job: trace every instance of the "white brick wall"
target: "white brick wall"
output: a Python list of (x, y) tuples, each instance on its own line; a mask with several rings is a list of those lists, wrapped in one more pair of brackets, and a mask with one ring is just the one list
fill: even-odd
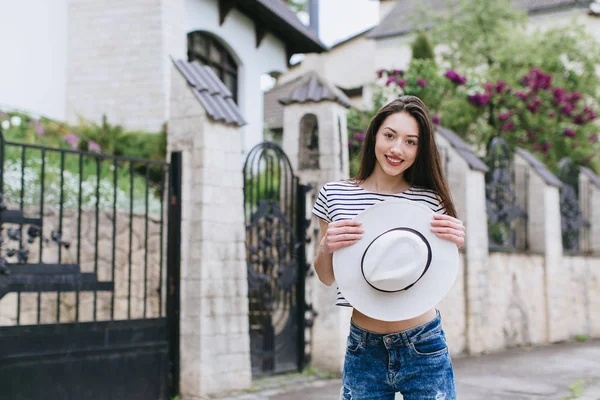
[(169, 126), (169, 150), (183, 150), (184, 163), (183, 174), (181, 282), (181, 395), (184, 400), (197, 399), (210, 394), (250, 388), (251, 380), (248, 310), (248, 296), (245, 253), (245, 230), (243, 210), (242, 163), (242, 144), (240, 128), (213, 122), (207, 117), (201, 105), (191, 92), (181, 74), (173, 67), (171, 106), (172, 111)]
[(186, 54), (183, 46), (186, 34), (180, 26), (183, 19), (183, 0), (132, 0), (128, 1), (108, 0), (100, 2), (92, 0), (70, 0), (68, 8), (68, 60), (66, 104), (66, 113), (69, 121), (76, 122), (79, 115), (94, 121), (100, 121), (103, 114), (107, 115), (109, 123), (125, 124), (127, 128), (154, 131), (158, 131), (167, 118), (169, 81), (168, 76), (169, 51), (180, 57)]

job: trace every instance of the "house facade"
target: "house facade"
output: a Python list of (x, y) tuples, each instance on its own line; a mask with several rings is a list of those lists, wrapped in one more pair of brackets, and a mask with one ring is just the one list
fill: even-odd
[[(380, 69), (406, 69), (412, 57), (411, 45), (417, 30), (425, 27), (420, 14), (425, 10), (439, 11), (446, 2), (438, 0), (419, 1), (415, 0), (379, 0), (379, 20), (376, 26), (364, 31), (333, 45), (328, 52), (321, 54), (307, 54), (300, 63), (294, 65), (278, 82), (285, 83), (312, 70), (317, 72), (326, 79), (341, 89), (348, 95), (354, 106), (361, 108), (371, 104), (371, 92), (370, 85), (374, 82), (376, 71)], [(589, 33), (600, 40), (600, 17), (593, 11), (594, 7), (582, 6), (584, 2), (572, 0), (513, 0), (514, 7), (529, 14), (528, 29), (532, 30), (571, 24), (574, 20), (578, 23), (584, 25)]]
[(0, 63), (0, 105), (75, 123), (79, 117), (98, 122), (104, 114), (110, 123), (121, 124), (128, 129), (158, 132), (169, 117), (171, 59), (196, 60), (211, 67), (232, 93), (247, 123), (243, 128), (244, 150), (263, 140), (263, 99), (261, 89), (261, 77), (287, 72), (290, 58), (294, 53), (309, 53), (326, 51), (315, 32), (306, 27), (281, 0), (255, 0), (240, 2), (221, 0), (136, 0), (124, 2), (115, 0), (99, 2), (92, 0), (34, 0), (27, 2), (3, 2), (0, 11), (9, 23), (0, 26), (0, 36), (11, 61)]

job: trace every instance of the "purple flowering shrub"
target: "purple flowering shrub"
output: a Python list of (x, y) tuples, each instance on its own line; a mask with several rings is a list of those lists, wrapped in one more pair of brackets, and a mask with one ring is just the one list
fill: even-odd
[(598, 104), (596, 100), (577, 91), (573, 91), (555, 84), (554, 77), (538, 68), (533, 68), (512, 86), (503, 81), (492, 82), (484, 84), (477, 93), (468, 96), (470, 106), (484, 111), (480, 117), (479, 126), (485, 121), (488, 136), (480, 139), (486, 142), (493, 136), (501, 136), (513, 147), (518, 146), (537, 153), (553, 170), (562, 157), (570, 157), (580, 163), (589, 164), (598, 152), (597, 139), (600, 129), (596, 123)]
[[(477, 147), (484, 148), (493, 137), (503, 137), (511, 147), (522, 147), (538, 155), (551, 169), (555, 169), (559, 159), (569, 157), (581, 164), (589, 164), (596, 172), (600, 170), (599, 142), (600, 128), (596, 120), (600, 108), (597, 100), (592, 96), (569, 88), (578, 86), (569, 80), (562, 81), (538, 68), (532, 68), (520, 77), (510, 73), (505, 74), (507, 78), (480, 83), (482, 79), (471, 78), (460, 71), (452, 70), (440, 71), (435, 65), (427, 60), (413, 60), (408, 70), (379, 70), (377, 76), (383, 92), (391, 90), (394, 96), (406, 94), (418, 96), (428, 105), (434, 124), (441, 125), (452, 130)], [(359, 151), (362, 135), (350, 139), (354, 152)]]

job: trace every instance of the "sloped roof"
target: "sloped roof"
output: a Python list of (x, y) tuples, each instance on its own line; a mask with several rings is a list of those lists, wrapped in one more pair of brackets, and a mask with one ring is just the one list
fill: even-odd
[(320, 40), (317, 35), (300, 21), (295, 13), (281, 0), (246, 0), (234, 2), (234, 7), (254, 20), (256, 24), (271, 32), (285, 42), (290, 53), (320, 53), (326, 51), (327, 47)]
[(472, 151), (469, 147), (457, 134), (450, 130), (440, 126), (436, 126), (436, 132), (443, 136), (467, 163), (471, 169), (481, 171), (486, 173), (489, 169), (485, 162), (478, 157), (476, 153)]
[[(378, 39), (389, 37), (400, 36), (414, 31), (417, 27), (417, 19), (421, 10), (435, 10), (438, 12), (447, 8), (447, 0), (397, 0), (397, 3), (389, 13), (380, 23), (380, 24), (367, 34), (367, 38)], [(513, 4), (516, 9), (526, 11), (530, 13), (540, 12), (553, 9), (579, 6), (575, 0), (512, 0)], [(423, 28), (429, 28), (432, 26), (426, 24)]]
[(347, 96), (339, 89), (331, 84), (314, 72), (311, 71), (290, 81), (277, 86), (264, 94), (264, 120), (271, 129), (278, 129), (283, 127), (283, 105), (298, 103), (330, 101), (336, 102), (347, 108), (351, 107), (351, 103)]
[(173, 63), (186, 79), (193, 93), (200, 101), (205, 108), (208, 114), (213, 120), (243, 126), (246, 122), (237, 104), (234, 102), (232, 94), (216, 75), (210, 67), (201, 65), (198, 61), (189, 62), (181, 60), (173, 60)]
[(590, 181), (598, 188), (600, 189), (600, 177), (597, 176), (593, 171), (588, 168), (584, 167), (579, 168), (583, 174), (587, 176)]
[(529, 152), (521, 148), (517, 148), (516, 153), (520, 155), (537, 173), (548, 185), (559, 187), (563, 186), (562, 181), (555, 175), (539, 160)]

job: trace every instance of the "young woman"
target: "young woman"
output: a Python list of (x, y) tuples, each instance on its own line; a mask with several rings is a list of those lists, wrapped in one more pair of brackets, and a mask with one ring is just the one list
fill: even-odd
[[(372, 120), (367, 130), (358, 174), (351, 180), (329, 183), (321, 189), (312, 212), (320, 218), (321, 237), (319, 248), (314, 264), (319, 280), (329, 287), (335, 280), (332, 261), (334, 251), (358, 242), (363, 232), (360, 224), (351, 219), (367, 207), (390, 198), (408, 199), (427, 205), (436, 213), (430, 227), (439, 237), (452, 241), (459, 247), (464, 243), (464, 225), (457, 218), (448, 187), (443, 177), (439, 153), (435, 141), (434, 130), (427, 107), (418, 97), (403, 96), (384, 106)], [(366, 399), (393, 400), (396, 392), (401, 392), (405, 400), (451, 400), (456, 398), (454, 376), (439, 311), (432, 309), (417, 317), (407, 320), (388, 322), (373, 319), (353, 309), (344, 366), (341, 399), (361, 400)], [(351, 307), (339, 290), (336, 305)], [(392, 340), (396, 335), (404, 340)]]

